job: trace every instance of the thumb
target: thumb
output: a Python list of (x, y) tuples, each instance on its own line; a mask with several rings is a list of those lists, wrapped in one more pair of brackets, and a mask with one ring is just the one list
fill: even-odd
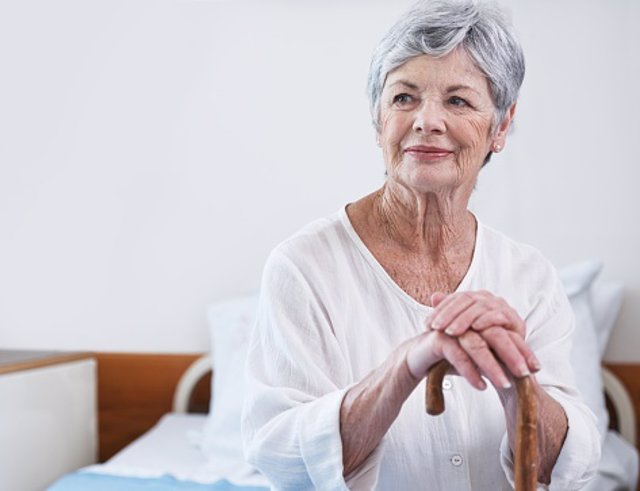
[(434, 292), (431, 296), (430, 300), (433, 307), (437, 307), (446, 297), (447, 295), (441, 292)]

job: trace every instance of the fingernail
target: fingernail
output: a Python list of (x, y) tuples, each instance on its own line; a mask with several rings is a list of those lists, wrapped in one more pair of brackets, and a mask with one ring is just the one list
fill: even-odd
[(504, 379), (503, 383), (502, 381), (502, 388), (505, 389), (509, 389), (513, 386), (512, 385), (507, 379)]
[(535, 370), (538, 371), (542, 368), (540, 363), (537, 358), (534, 358), (532, 361), (532, 365)]
[(530, 375), (530, 371), (529, 370), (525, 365), (521, 365), (519, 368), (520, 375), (523, 377), (529, 376)]
[(478, 384), (480, 388), (480, 390), (485, 390), (487, 388), (487, 384), (481, 379)]
[(431, 323), (431, 327), (435, 329), (437, 329), (441, 327), (442, 325), (442, 321), (439, 319), (434, 319)]
[(455, 330), (451, 327), (449, 327), (444, 331), (447, 335), (451, 335), (450, 336), (455, 334)]

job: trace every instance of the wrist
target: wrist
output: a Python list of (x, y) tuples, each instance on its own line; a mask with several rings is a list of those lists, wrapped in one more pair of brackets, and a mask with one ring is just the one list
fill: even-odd
[(413, 380), (418, 382), (425, 377), (429, 368), (440, 360), (434, 355), (428, 333), (420, 335), (412, 340), (409, 344), (405, 354), (405, 364), (407, 369)]

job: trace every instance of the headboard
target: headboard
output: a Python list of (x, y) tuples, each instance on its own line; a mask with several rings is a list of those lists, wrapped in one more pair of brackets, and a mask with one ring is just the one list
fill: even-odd
[[(105, 461), (129, 443), (152, 427), (162, 415), (170, 411), (207, 413), (209, 408), (211, 380), (211, 359), (209, 355), (189, 354), (97, 353), (98, 369), (99, 461)], [(640, 417), (640, 364), (608, 364), (603, 371), (603, 375), (611, 416), (611, 426), (619, 430), (627, 440), (631, 441), (640, 449), (637, 438), (637, 422)]]

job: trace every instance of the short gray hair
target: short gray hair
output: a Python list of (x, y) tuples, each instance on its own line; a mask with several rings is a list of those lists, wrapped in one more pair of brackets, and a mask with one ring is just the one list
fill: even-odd
[(419, 55), (444, 56), (461, 45), (479, 68), (487, 77), (491, 94), (496, 111), (494, 127), (502, 121), (510, 107), (516, 102), (525, 71), (524, 55), (511, 26), (502, 10), (494, 4), (483, 3), (473, 0), (423, 0), (416, 4), (392, 26), (376, 48), (371, 62), (368, 79), (368, 96), (374, 125), (379, 131), (380, 97), (388, 74), (412, 58)]

